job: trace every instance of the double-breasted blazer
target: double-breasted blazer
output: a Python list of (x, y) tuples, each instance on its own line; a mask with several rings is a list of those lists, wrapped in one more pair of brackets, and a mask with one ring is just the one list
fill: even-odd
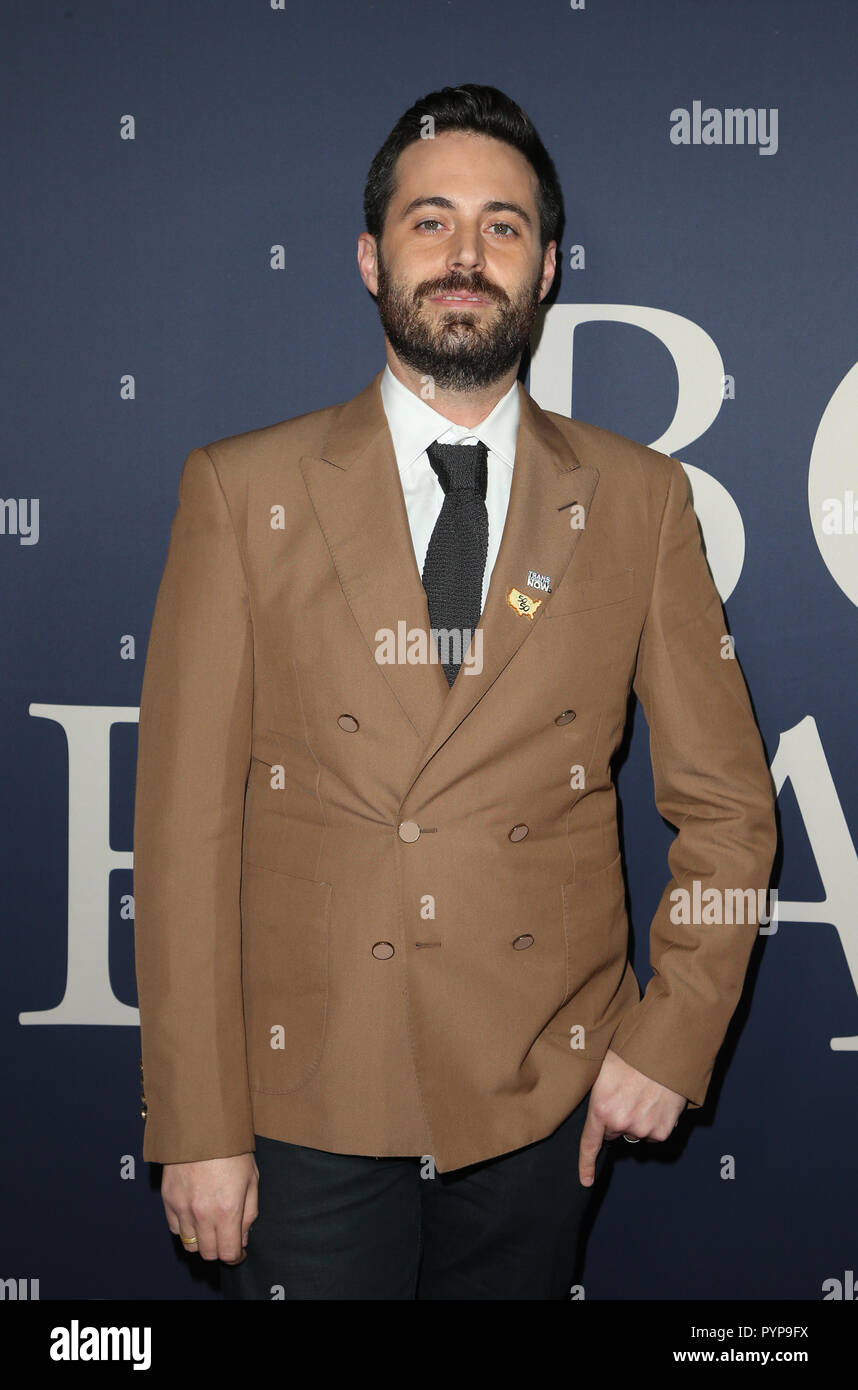
[[(349, 1155), (432, 1155), (440, 1172), (503, 1153), (548, 1135), (588, 1092), (609, 1046), (631, 1065), (700, 1106), (745, 974), (757, 924), (676, 924), (672, 889), (766, 890), (775, 848), (774, 790), (738, 660), (725, 655), (726, 625), (680, 462), (610, 431), (541, 409), (519, 382), (521, 414), (507, 519), (471, 658), (450, 688), (437, 656), (380, 388), (381, 372), (352, 400), (193, 449), (187, 456), (151, 629), (141, 697), (134, 831), (135, 937), (146, 1111), (144, 1159), (170, 1163), (252, 1151), (255, 1133)], [(642, 993), (628, 957), (628, 925), (611, 761), (623, 734), (632, 687), (648, 720), (656, 806), (676, 830), (650, 932), (651, 975)]]

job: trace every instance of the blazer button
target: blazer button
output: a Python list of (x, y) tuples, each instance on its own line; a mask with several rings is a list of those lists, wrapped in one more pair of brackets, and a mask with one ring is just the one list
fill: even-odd
[(358, 730), (359, 726), (358, 720), (354, 717), (348, 714), (343, 714), (338, 717), (337, 722), (340, 728), (348, 732), (354, 732)]
[(372, 948), (372, 953), (375, 958), (380, 959), (387, 959), (393, 956), (394, 952), (394, 948), (392, 944), (388, 942), (376, 942)]
[(554, 721), (556, 725), (564, 725), (572, 721), (576, 716), (576, 712), (573, 710), (566, 710), (557, 715)]
[(512, 942), (514, 949), (519, 950), (527, 949), (529, 947), (534, 943), (534, 937), (529, 934), (522, 934)]
[(529, 827), (525, 824), (519, 824), (512, 827), (509, 833), (508, 838), (513, 842), (517, 842), (522, 840), (529, 834)]
[(410, 843), (416, 841), (421, 833), (419, 825), (415, 822), (407, 820), (400, 823), (398, 827), (398, 834), (401, 840)]

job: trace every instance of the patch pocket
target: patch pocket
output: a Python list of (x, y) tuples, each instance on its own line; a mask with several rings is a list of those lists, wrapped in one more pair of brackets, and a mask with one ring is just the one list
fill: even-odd
[(634, 591), (634, 568), (628, 568), (606, 576), (599, 576), (584, 580), (568, 580), (562, 583), (545, 608), (545, 619), (589, 610), (615, 604), (631, 597)]
[(252, 1090), (276, 1094), (295, 1090), (305, 1083), (320, 1064), (326, 1032), (332, 885), (286, 874), (261, 864), (243, 863), (241, 898), (242, 922), (242, 973), (249, 1084)]

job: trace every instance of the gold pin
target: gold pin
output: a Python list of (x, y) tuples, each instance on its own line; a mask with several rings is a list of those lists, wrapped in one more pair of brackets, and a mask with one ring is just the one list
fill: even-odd
[(526, 617), (532, 621), (537, 610), (542, 604), (542, 600), (533, 598), (514, 587), (507, 594), (507, 602), (514, 611)]

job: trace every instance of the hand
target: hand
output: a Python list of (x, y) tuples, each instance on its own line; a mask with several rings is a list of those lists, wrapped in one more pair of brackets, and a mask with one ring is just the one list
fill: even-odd
[(244, 1261), (249, 1228), (258, 1216), (258, 1169), (252, 1151), (235, 1156), (164, 1165), (161, 1192), (169, 1228), (174, 1235), (187, 1238), (197, 1236), (198, 1243), (182, 1245), (187, 1252), (200, 1254), (206, 1260), (221, 1259), (225, 1264), (235, 1265)]
[(625, 1062), (618, 1054), (609, 1049), (591, 1091), (587, 1114), (579, 1148), (579, 1178), (582, 1185), (589, 1186), (594, 1182), (596, 1158), (603, 1143), (625, 1134), (652, 1141), (662, 1141), (670, 1136), (687, 1102), (686, 1097), (656, 1082)]

